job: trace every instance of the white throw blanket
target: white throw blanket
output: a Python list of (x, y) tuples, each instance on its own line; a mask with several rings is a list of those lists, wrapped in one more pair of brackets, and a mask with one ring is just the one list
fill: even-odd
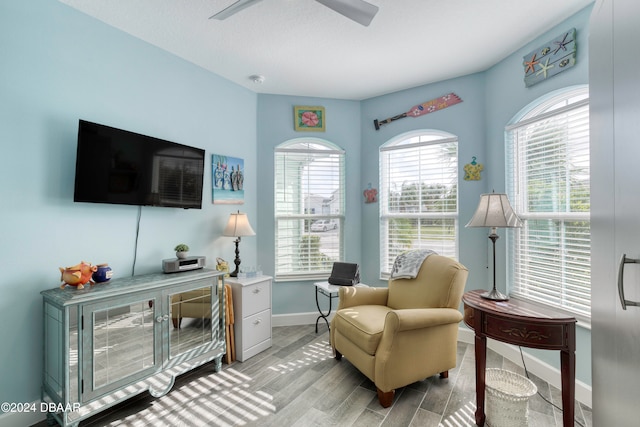
[(437, 254), (433, 250), (425, 249), (419, 250), (412, 250), (401, 254), (396, 257), (391, 274), (391, 279), (412, 279), (416, 277), (425, 259), (432, 254)]

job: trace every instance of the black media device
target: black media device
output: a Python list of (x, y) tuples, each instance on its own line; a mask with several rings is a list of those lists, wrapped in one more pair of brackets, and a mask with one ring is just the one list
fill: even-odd
[(360, 283), (359, 265), (354, 263), (333, 262), (332, 271), (330, 276), (328, 279), (329, 284), (335, 285), (348, 286), (352, 286)]
[(202, 202), (205, 150), (127, 131), (79, 119), (74, 197), (74, 202), (86, 202), (201, 209)]

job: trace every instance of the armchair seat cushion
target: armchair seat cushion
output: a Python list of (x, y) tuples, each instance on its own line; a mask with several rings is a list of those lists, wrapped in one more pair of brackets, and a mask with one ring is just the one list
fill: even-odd
[(378, 305), (363, 305), (339, 310), (334, 317), (334, 328), (337, 327), (341, 334), (367, 354), (374, 355), (378, 347), (384, 328), (386, 316), (392, 309), (386, 306)]

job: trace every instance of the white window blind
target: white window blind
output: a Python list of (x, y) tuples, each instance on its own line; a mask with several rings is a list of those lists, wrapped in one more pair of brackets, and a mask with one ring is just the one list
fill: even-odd
[(458, 169), (457, 138), (449, 133), (435, 131), (406, 135), (397, 140), (391, 141), (380, 148), (380, 259), (381, 277), (388, 277), (396, 257), (409, 249), (431, 249), (442, 255), (456, 258), (458, 250), (458, 205), (457, 201)]
[(277, 279), (326, 278), (331, 270), (334, 261), (343, 261), (344, 186), (345, 188), (344, 151), (323, 140), (305, 139), (282, 144), (275, 149), (275, 273)]
[(510, 262), (509, 274), (510, 292), (514, 295), (566, 310), (585, 317), (590, 316), (591, 285), (590, 262), (591, 245), (590, 234), (590, 174), (588, 94), (586, 88), (555, 97), (533, 109), (518, 122), (506, 128), (508, 191), (516, 212), (523, 221), (523, 228), (513, 230), (509, 240)]

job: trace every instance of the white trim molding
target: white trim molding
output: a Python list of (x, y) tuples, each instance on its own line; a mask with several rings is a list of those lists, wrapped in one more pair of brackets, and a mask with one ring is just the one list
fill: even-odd
[[(275, 315), (272, 315), (272, 326), (286, 326), (309, 325), (314, 325), (317, 318), (319, 327), (320, 326), (326, 327), (326, 323), (322, 319), (318, 319), (319, 313), (316, 310), (315, 312), (299, 313)], [(330, 322), (336, 312), (333, 309), (327, 320)]]
[(31, 426), (46, 420), (46, 412), (39, 410), (41, 407), (41, 401), (32, 402), (33, 407), (39, 409), (34, 412), (7, 412), (0, 415), (0, 425), (4, 427), (18, 427)]
[[(535, 357), (529, 354), (525, 351), (523, 354), (528, 371), (557, 388), (561, 390), (561, 374), (559, 370)], [(314, 325), (319, 314), (318, 312), (309, 312), (307, 313), (301, 313), (277, 315), (272, 315), (272, 326), (279, 326)], [(500, 342), (492, 339), (487, 339), (487, 347), (516, 364), (520, 366), (522, 363), (518, 347), (513, 345)], [(576, 400), (592, 409), (592, 387), (583, 382), (576, 380), (575, 389)], [(460, 326), (458, 336), (458, 341), (473, 345), (474, 343), (474, 332), (468, 328)], [(321, 318), (318, 323), (319, 327), (325, 328), (327, 326)], [(329, 322), (335, 313), (333, 311), (329, 317)]]
[[(557, 388), (561, 390), (561, 371), (557, 369), (524, 351), (523, 353), (526, 365), (528, 371)], [(487, 347), (516, 364), (520, 366), (522, 363), (518, 346), (508, 344), (491, 339), (487, 339)], [(575, 394), (576, 400), (592, 409), (592, 387), (576, 379), (575, 384)], [(458, 341), (473, 345), (475, 334), (472, 330), (464, 327), (459, 327)]]

